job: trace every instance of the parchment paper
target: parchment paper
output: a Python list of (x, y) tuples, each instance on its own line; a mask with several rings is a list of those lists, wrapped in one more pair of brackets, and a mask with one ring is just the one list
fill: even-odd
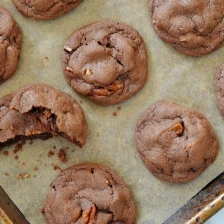
[[(180, 54), (169, 45), (160, 40), (152, 29), (148, 12), (148, 0), (84, 0), (80, 6), (63, 17), (49, 21), (38, 21), (22, 16), (16, 9), (11, 0), (1, 0), (0, 4), (9, 10), (21, 27), (23, 35), (23, 43), (18, 70), (12, 78), (0, 86), (0, 97), (18, 90), (28, 84), (35, 83), (45, 83), (68, 93), (78, 100), (84, 101), (81, 105), (85, 113), (89, 127), (86, 145), (81, 149), (58, 137), (46, 141), (34, 140), (32, 146), (28, 142), (23, 147), (22, 152), (18, 152), (19, 159), (15, 160), (13, 150), (16, 146), (6, 147), (0, 151), (0, 183), (6, 191), (32, 224), (46, 224), (44, 217), (40, 211), (44, 204), (44, 197), (50, 189), (49, 185), (59, 172), (59, 170), (54, 170), (51, 164), (59, 165), (63, 169), (74, 164), (86, 162), (104, 163), (114, 169), (127, 183), (133, 193), (138, 211), (137, 224), (160, 224), (174, 212), (186, 201), (223, 170), (223, 164), (224, 122), (217, 108), (213, 81), (216, 70), (224, 61), (224, 48), (217, 51), (207, 56), (196, 58)], [(143, 37), (147, 46), (148, 53), (149, 73), (148, 81), (143, 90), (129, 100), (118, 105), (107, 107), (99, 106), (76, 94), (66, 82), (63, 76), (61, 58), (63, 46), (69, 35), (78, 28), (91, 23), (100, 21), (105, 19), (109, 19), (126, 23), (133, 26)], [(160, 100), (170, 101), (199, 110), (209, 119), (219, 138), (220, 150), (216, 161), (197, 179), (186, 184), (170, 184), (155, 178), (146, 168), (140, 159), (135, 147), (133, 135), (137, 121), (147, 108)], [(68, 162), (64, 164), (60, 162), (57, 156), (47, 157), (47, 153), (52, 150), (54, 145), (58, 148), (69, 147), (66, 151), (68, 155)], [(30, 173), (30, 178), (18, 179), (18, 175), (24, 172)], [(122, 110), (117, 112), (117, 116), (112, 116), (119, 106)], [(10, 151), (8, 157), (3, 154), (4, 150)], [(35, 166), (39, 170), (34, 170)], [(9, 176), (4, 175), (9, 172)]]

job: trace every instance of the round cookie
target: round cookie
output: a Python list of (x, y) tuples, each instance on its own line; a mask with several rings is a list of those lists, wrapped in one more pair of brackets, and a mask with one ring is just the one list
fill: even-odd
[(146, 81), (148, 72), (147, 61), (147, 54), (144, 42), (138, 32), (128, 25), (119, 22), (107, 21), (102, 22), (86, 26), (74, 32), (68, 39), (65, 44), (63, 54), (63, 68), (65, 77), (67, 81), (76, 92), (85, 95), (94, 102), (105, 105), (112, 105), (123, 101), (129, 98), (142, 89)]
[(4, 8), (0, 6), (0, 84), (2, 83), (11, 77), (15, 72), (17, 67), (20, 51), (22, 40), (22, 36), (21, 31), (18, 25), (14, 20), (10, 13)]
[(222, 115), (224, 116), (224, 64), (222, 65), (221, 65), (217, 72), (216, 76), (215, 77), (215, 84), (217, 100), (219, 109)]
[(212, 163), (213, 163), (217, 155), (219, 146), (217, 138), (208, 120), (200, 113), (194, 110), (177, 105), (173, 103), (160, 102), (150, 107), (138, 121), (135, 132), (135, 138), (136, 146), (141, 158), (148, 169), (157, 177), (170, 182), (180, 183), (190, 181), (198, 176)]
[(204, 1), (206, 0), (184, 0), (186, 1), (172, 0), (167, 1), (161, 0), (151, 0), (149, 8), (153, 27), (158, 36), (162, 39), (168, 42), (175, 48), (182, 53), (194, 56), (201, 56), (210, 53), (215, 50), (222, 46), (224, 42), (224, 18), (223, 20), (224, 12), (224, 1), (220, 0)]
[(82, 164), (80, 165), (75, 165), (61, 172), (51, 184), (51, 189), (46, 198), (44, 212), (46, 219), (49, 224), (59, 224), (63, 223), (72, 224), (88, 224), (86, 223), (104, 224), (113, 223), (134, 224), (136, 219), (136, 211), (134, 202), (131, 193), (126, 184), (116, 173), (106, 166), (98, 164)]
[(59, 17), (67, 13), (79, 5), (82, 1), (83, 0), (56, 0), (58, 1), (52, 0), (37, 0), (33, 1), (17, 0), (13, 0), (14, 3), (17, 8), (23, 15), (37, 19), (42, 20), (47, 20)]

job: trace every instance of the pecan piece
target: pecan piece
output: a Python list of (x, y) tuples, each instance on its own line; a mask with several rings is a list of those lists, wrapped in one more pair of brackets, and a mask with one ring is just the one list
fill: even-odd
[(82, 214), (82, 218), (84, 222), (84, 224), (95, 224), (96, 208), (96, 206), (95, 205), (91, 206), (88, 210), (85, 210)]
[(178, 136), (182, 134), (184, 130), (184, 128), (182, 124), (180, 123), (178, 123), (176, 124), (168, 130), (173, 131), (175, 131)]

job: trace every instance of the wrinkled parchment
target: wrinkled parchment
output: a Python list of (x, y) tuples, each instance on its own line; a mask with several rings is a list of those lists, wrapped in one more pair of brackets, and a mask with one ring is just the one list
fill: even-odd
[[(0, 183), (6, 191), (32, 224), (41, 224), (45, 223), (44, 217), (40, 211), (44, 204), (44, 198), (49, 189), (49, 185), (59, 172), (52, 167), (52, 163), (64, 168), (77, 163), (90, 162), (104, 163), (114, 169), (127, 183), (132, 191), (138, 210), (137, 224), (157, 224), (161, 223), (180, 207), (186, 201), (223, 170), (223, 164), (224, 122), (217, 108), (213, 81), (216, 70), (224, 61), (224, 48), (204, 57), (198, 58), (183, 55), (176, 51), (168, 44), (161, 41), (153, 31), (148, 13), (148, 0), (84, 0), (80, 6), (63, 17), (49, 21), (36, 21), (21, 15), (10, 0), (1, 0), (0, 4), (9, 10), (21, 27), (23, 35), (23, 42), (19, 66), (15, 75), (0, 86), (0, 97), (15, 91), (30, 83), (45, 83), (68, 93), (78, 100), (83, 100), (82, 106), (86, 116), (89, 127), (87, 141), (85, 147), (81, 149), (69, 143), (64, 138), (56, 137), (46, 141), (34, 140), (32, 145), (27, 142), (22, 151), (17, 153), (18, 160), (14, 159), (15, 155), (13, 152), (15, 145), (3, 148), (0, 152)], [(91, 23), (100, 21), (106, 19), (121, 21), (133, 26), (143, 37), (147, 46), (148, 53), (149, 73), (148, 81), (143, 90), (129, 100), (118, 105), (108, 107), (98, 106), (87, 99), (76, 94), (66, 82), (63, 76), (61, 58), (63, 46), (69, 35), (78, 28)], [(134, 145), (134, 129), (138, 119), (147, 108), (160, 100), (170, 101), (199, 110), (209, 119), (219, 138), (220, 150), (216, 161), (197, 179), (186, 184), (170, 184), (155, 178), (145, 167), (139, 157)], [(63, 147), (69, 147), (66, 151), (68, 155), (68, 162), (63, 164), (59, 160), (56, 155), (48, 158), (47, 154), (50, 150), (55, 151)], [(25, 172), (29, 174), (31, 178), (17, 179), (18, 175)], [(10, 151), (8, 157), (3, 154), (4, 150)], [(120, 111), (116, 111), (118, 107), (122, 107)], [(117, 112), (117, 116), (113, 116), (113, 112)], [(57, 149), (53, 150), (54, 144)], [(35, 166), (39, 170), (34, 170)], [(4, 175), (9, 172), (9, 176)]]

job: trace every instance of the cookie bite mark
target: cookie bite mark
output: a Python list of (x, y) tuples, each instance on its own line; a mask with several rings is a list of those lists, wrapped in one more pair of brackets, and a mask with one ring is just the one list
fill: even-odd
[(108, 167), (98, 164), (83, 164), (79, 165), (75, 165), (62, 171), (51, 184), (51, 189), (46, 197), (44, 211), (48, 224), (71, 223), (81, 224), (110, 223), (115, 223), (134, 224), (136, 220), (136, 212), (135, 205), (130, 192), (125, 182), (115, 173)]
[(21, 31), (18, 25), (14, 20), (10, 13), (4, 8), (0, 6), (0, 84), (2, 83), (11, 77), (15, 72), (16, 71), (20, 53), (20, 50), (22, 42), (22, 36)]
[(133, 28), (125, 24), (109, 21), (104, 21), (104, 22), (93, 24), (80, 29), (74, 32), (68, 39), (64, 46), (63, 59), (63, 64), (64, 74), (67, 81), (75, 91), (86, 96), (94, 102), (105, 105), (112, 105), (123, 101), (129, 98), (140, 90), (144, 85), (146, 81), (148, 71), (147, 64), (147, 54), (143, 39), (141, 37)]
[(155, 176), (170, 182), (180, 183), (189, 181), (200, 175), (210, 164), (214, 162), (218, 152), (218, 140), (208, 120), (203, 115), (196, 111), (191, 109), (176, 105), (178, 104), (162, 102), (154, 105), (147, 110), (139, 120), (135, 132), (135, 140), (136, 146), (142, 160), (146, 166)]
[(69, 95), (44, 84), (34, 84), (25, 87), (16, 93), (3, 97), (0, 101), (0, 147), (3, 147), (4, 145), (13, 143), (21, 140), (37, 138), (46, 139), (53, 136), (60, 136), (81, 147), (85, 144), (87, 132), (87, 125), (83, 111), (77, 102)]
[(17, 0), (13, 0), (14, 3), (17, 8), (23, 15), (34, 18), (40, 20), (47, 20), (59, 17), (67, 13), (78, 6), (82, 1), (83, 0), (56, 0), (58, 1), (52, 0), (45, 0), (31, 1)]
[(224, 35), (224, 19), (223, 21), (224, 15), (223, 11), (224, 9), (224, 2), (221, 0), (206, 1), (202, 0), (194, 1), (182, 1), (174, 0), (168, 1), (154, 0), (150, 1), (149, 12), (150, 10), (152, 26), (157, 34), (162, 40), (166, 41), (179, 51), (185, 54), (196, 56), (201, 56), (210, 53), (214, 51), (223, 45)]

